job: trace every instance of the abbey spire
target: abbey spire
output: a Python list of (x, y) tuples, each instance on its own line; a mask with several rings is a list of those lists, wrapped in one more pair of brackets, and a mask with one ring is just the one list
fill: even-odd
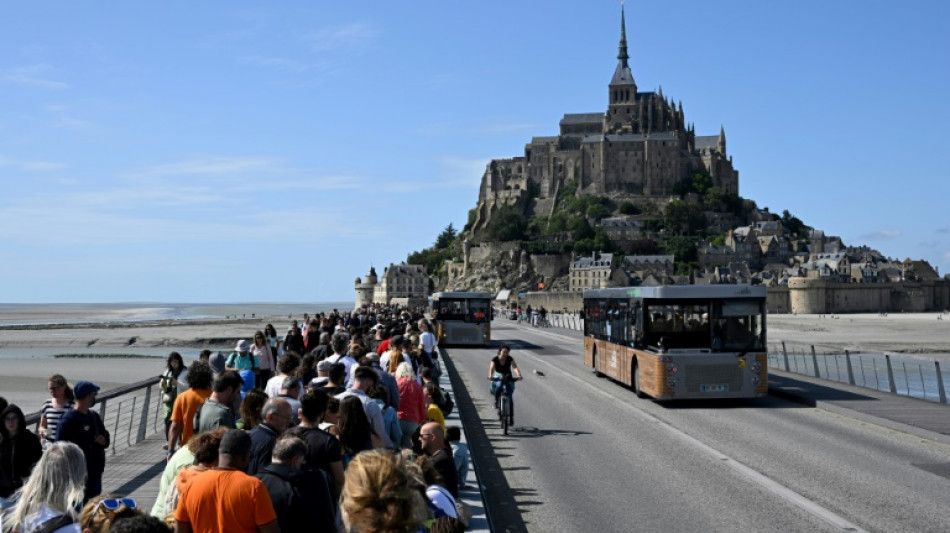
[(621, 15), (621, 30), (618, 55), (618, 63), (614, 74), (609, 86), (609, 97), (608, 101), (612, 106), (617, 105), (626, 105), (631, 106), (635, 104), (637, 91), (637, 87), (630, 69), (628, 61), (629, 57), (627, 49), (627, 44), (625, 28), (625, 15), (623, 6), (622, 4)]

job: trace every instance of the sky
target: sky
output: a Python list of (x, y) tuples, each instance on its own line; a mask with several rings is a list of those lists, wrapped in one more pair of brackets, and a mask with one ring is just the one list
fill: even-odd
[[(430, 245), (449, 223), (461, 229), (477, 202), (480, 177), (490, 159), (520, 156), (532, 136), (556, 135), (562, 114), (606, 111), (607, 86), (616, 66), (621, 4), (613, 0), (525, 2), (252, 2), (237, 0), (225, 2), (8, 2), (0, 10), (0, 302), (352, 302), (354, 280)], [(894, 258), (924, 259), (950, 274), (950, 174), (946, 160), (946, 128), (950, 118), (950, 2), (823, 1), (773, 2), (742, 0), (715, 3), (686, 0), (674, 3), (632, 1), (625, 4), (630, 65), (641, 91), (659, 89), (682, 104), (698, 135), (714, 135), (724, 126), (729, 152), (740, 175), (740, 194), (777, 214), (785, 210), (851, 245), (868, 245)]]

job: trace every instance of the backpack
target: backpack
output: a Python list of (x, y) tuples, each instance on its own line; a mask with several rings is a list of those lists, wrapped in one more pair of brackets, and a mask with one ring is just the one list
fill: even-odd
[(453, 410), (455, 405), (450, 393), (440, 387), (440, 391), (442, 394), (443, 400), (441, 405), (439, 407), (442, 411), (445, 417), (447, 417), (451, 414)]
[(36, 529), (34, 529), (29, 533), (52, 533), (63, 527), (74, 523), (75, 522), (73, 518), (67, 514), (64, 514), (48, 520), (39, 525)]

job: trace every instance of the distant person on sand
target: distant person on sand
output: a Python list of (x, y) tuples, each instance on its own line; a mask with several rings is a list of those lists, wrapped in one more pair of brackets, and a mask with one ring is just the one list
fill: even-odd
[(57, 431), (57, 440), (69, 441), (78, 445), (84, 454), (87, 470), (87, 477), (85, 487), (85, 501), (100, 494), (102, 490), (102, 476), (105, 466), (105, 451), (110, 443), (110, 434), (105, 427), (99, 414), (91, 409), (95, 404), (99, 387), (93, 383), (86, 381), (78, 381), (74, 389), (75, 399), (74, 408), (66, 413), (60, 421)]
[(72, 409), (72, 403), (74, 399), (73, 392), (67, 383), (66, 378), (59, 374), (54, 374), (48, 378), (48, 389), (52, 397), (45, 402), (41, 411), (41, 418), (39, 428), (39, 436), (49, 442), (55, 442), (58, 424), (59, 420), (63, 417), (68, 410)]

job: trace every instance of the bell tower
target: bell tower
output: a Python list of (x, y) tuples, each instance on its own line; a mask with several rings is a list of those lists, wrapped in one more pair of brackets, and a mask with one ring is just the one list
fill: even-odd
[(618, 63), (609, 86), (609, 107), (604, 119), (605, 123), (604, 132), (609, 133), (618, 133), (635, 131), (633, 124), (637, 116), (637, 87), (628, 63), (629, 58), (625, 30), (625, 15), (622, 3), (621, 18), (621, 31), (618, 54)]

